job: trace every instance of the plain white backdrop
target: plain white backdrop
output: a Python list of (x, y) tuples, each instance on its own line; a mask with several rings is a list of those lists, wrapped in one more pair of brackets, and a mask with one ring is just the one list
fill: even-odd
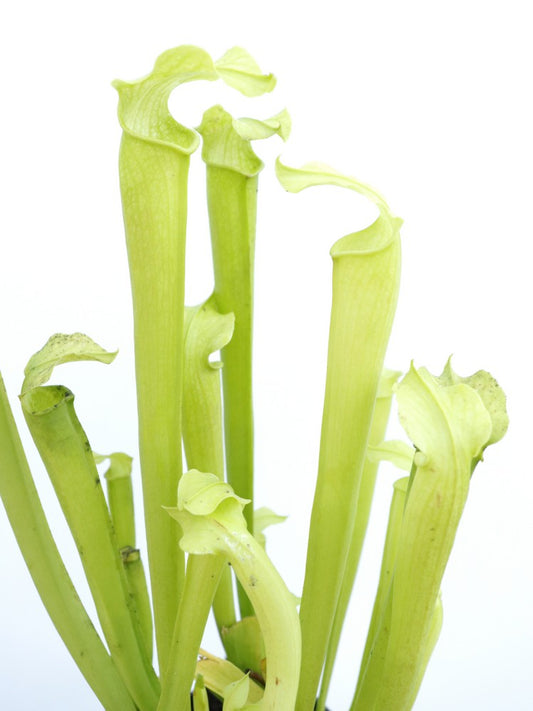
[[(293, 118), (293, 135), (285, 147), (274, 138), (256, 148), (267, 164), (261, 177), (257, 242), (255, 364), (257, 502), (290, 517), (268, 535), (269, 553), (294, 592), (301, 592), (308, 521), (317, 463), (330, 296), (330, 246), (339, 236), (369, 223), (374, 213), (364, 200), (345, 191), (317, 188), (297, 196), (284, 194), (273, 176), (272, 161), (279, 152), (290, 165), (318, 159), (377, 187), (404, 221), (402, 289), (387, 365), (405, 371), (412, 359), (438, 373), (451, 352), (459, 374), (489, 369), (508, 393), (511, 427), (504, 441), (489, 451), (473, 477), (470, 496), (443, 585), (444, 628), (415, 707), (418, 711), (525, 710), (533, 708), (532, 529), (533, 490), (530, 451), (531, 283), (532, 127), (530, 19), (526, 0), (403, 1), (296, 3), (247, 1), (96, 0), (89, 4), (35, 0), (3, 9), (0, 27), (1, 70), (0, 365), (39, 489), (68, 564), (90, 608), (78, 559), (19, 413), (17, 398), (25, 362), (54, 332), (85, 331), (104, 347), (121, 349), (114, 365), (72, 364), (54, 376), (76, 392), (78, 413), (95, 450), (137, 452), (129, 285), (117, 177), (118, 128), (112, 78), (134, 79), (148, 72), (160, 51), (184, 43), (199, 44), (216, 58), (235, 43), (249, 49), (264, 70), (276, 73), (279, 86), (271, 96), (251, 101), (215, 85), (181, 87), (170, 102), (177, 119), (194, 127), (209, 104), (220, 102), (237, 115), (267, 117), (287, 106)], [(95, 711), (100, 707), (64, 649), (35, 592), (4, 515), (0, 509), (0, 706), (8, 711), (41, 709)], [(380, 474), (371, 526), (329, 702), (332, 711), (349, 708), (376, 581), (391, 487), (397, 472), (385, 466)], [(211, 279), (201, 160), (195, 155), (191, 171), (187, 300), (195, 304), (209, 294)], [(205, 644), (217, 652), (217, 638), (211, 629)], [(393, 423), (390, 436), (402, 436)]]

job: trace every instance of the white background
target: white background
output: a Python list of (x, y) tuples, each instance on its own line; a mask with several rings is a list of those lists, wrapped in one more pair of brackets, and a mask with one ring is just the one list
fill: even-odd
[[(0, 364), (39, 488), (75, 580), (81, 582), (80, 565), (18, 412), (17, 396), (26, 359), (54, 332), (82, 331), (120, 354), (114, 365), (80, 364), (65, 366), (56, 376), (76, 392), (78, 414), (96, 451), (136, 451), (129, 288), (117, 179), (118, 128), (112, 78), (134, 79), (148, 72), (159, 52), (182, 43), (199, 44), (216, 58), (232, 45), (243, 45), (280, 80), (273, 96), (249, 102), (213, 85), (177, 89), (171, 103), (178, 120), (197, 126), (203, 109), (218, 100), (237, 115), (268, 116), (287, 105), (293, 117), (293, 135), (285, 148), (275, 139), (256, 147), (267, 163), (261, 182), (257, 244), (257, 284), (255, 344), (258, 501), (291, 518), (269, 535), (269, 551), (293, 592), (301, 591), (306, 533), (316, 469), (325, 365), (331, 267), (327, 251), (335, 239), (368, 223), (374, 213), (358, 196), (324, 188), (294, 196), (284, 194), (274, 180), (271, 161), (279, 151), (290, 164), (320, 159), (377, 187), (405, 222), (402, 232), (404, 261), (401, 295), (387, 365), (404, 371), (412, 359), (438, 373), (451, 352), (459, 374), (490, 369), (508, 393), (511, 427), (505, 441), (488, 451), (472, 482), (471, 493), (443, 585), (445, 626), (415, 707), (418, 711), (532, 709), (532, 495), (530, 447), (531, 215), (532, 195), (531, 27), (526, 0), (395, 1), (306, 3), (237, 1), (97, 0), (85, 4), (53, 0), (11, 3), (1, 17), (1, 155)], [(45, 613), (18, 552), (4, 514), (0, 510), (0, 706), (10, 711), (41, 709), (95, 711), (99, 706), (68, 656)], [(391, 486), (397, 472), (385, 466), (380, 476), (368, 542), (329, 703), (333, 711), (349, 707), (375, 585)], [(188, 301), (193, 304), (208, 295), (211, 283), (201, 161), (196, 155), (191, 173)], [(213, 633), (206, 643), (218, 650)]]

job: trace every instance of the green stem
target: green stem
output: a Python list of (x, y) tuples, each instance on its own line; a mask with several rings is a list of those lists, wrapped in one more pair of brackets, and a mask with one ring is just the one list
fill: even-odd
[(159, 57), (151, 74), (138, 82), (114, 82), (119, 94), (119, 118), (124, 132), (120, 152), (120, 178), (127, 246), (132, 288), (140, 454), (146, 527), (159, 666), (163, 676), (166, 669), (173, 629), (184, 582), (184, 557), (178, 546), (179, 532), (161, 507), (175, 503), (177, 485), (182, 472), (181, 449), (181, 430), (185, 245), (189, 156), (199, 144), (199, 135), (177, 123), (168, 112), (168, 98), (173, 88), (186, 81), (217, 78), (211, 58), (202, 50), (187, 46), (168, 51)]
[(386, 536), (378, 585), (366, 641), (361, 663), (358, 683), (350, 711), (371, 711), (374, 707), (381, 677), (389, 638), (392, 607), (392, 591), (394, 570), (406, 497), (408, 478), (403, 478), (395, 482), (390, 510)]
[[(317, 707), (317, 711), (324, 711), (328, 692), (343, 625), (358, 568), (368, 523), (379, 463), (371, 461), (366, 457), (364, 463), (357, 503), (354, 527), (340, 593), (328, 647)], [(399, 376), (398, 372), (386, 371), (382, 376), (378, 391), (368, 443), (372, 446), (380, 444), (384, 440), (392, 402), (392, 386)]]
[(188, 560), (184, 589), (174, 631), (169, 658), (168, 670), (164, 678), (158, 711), (173, 711), (187, 708), (188, 702), (196, 668), (197, 657), (208, 615), (222, 571), (228, 565), (225, 555), (215, 555), (203, 556), (191, 555)]
[[(494, 415), (499, 422), (503, 400), (491, 411), (476, 388), (464, 382), (451, 383), (447, 377), (435, 378), (423, 368), (412, 367), (396, 389), (400, 419), (416, 449), (403, 516), (394, 575), (389, 638), (375, 705), (379, 711), (406, 711), (411, 708), (436, 639), (435, 617), (442, 580), (468, 494), (473, 463), (494, 436)], [(495, 383), (486, 373), (477, 385), (482, 387), (485, 380), (492, 395), (486, 402), (494, 406)]]
[(104, 708), (108, 711), (135, 711), (136, 707), (126, 687), (84, 608), (69, 577), (52, 536), (31, 475), (9, 404), (3, 382), (0, 375), (0, 494), (18, 544), (34, 583), (51, 619), (72, 657)]
[(326, 384), (317, 483), (312, 511), (304, 586), (300, 611), (302, 646), (306, 653), (305, 662), (302, 666), (296, 711), (307, 711), (313, 707), (327, 651), (354, 528), (361, 477), (380, 376), (396, 305), (399, 282), (400, 253), (399, 232), (401, 220), (393, 217), (382, 197), (373, 189), (322, 164), (311, 164), (299, 169), (284, 166), (278, 159), (276, 166), (277, 176), (285, 189), (294, 193), (315, 185), (332, 184), (362, 193), (375, 202), (379, 210), (379, 218), (366, 229), (346, 236), (333, 245), (333, 287)]
[[(211, 299), (196, 308), (188, 307), (185, 312), (183, 414), (183, 440), (188, 466), (214, 472), (223, 482), (224, 465), (220, 371), (219, 364), (209, 362), (209, 356), (224, 346), (231, 338), (234, 323), (233, 314), (221, 315), (216, 309)], [(159, 707), (160, 711), (168, 711), (186, 706), (195, 673), (197, 657), (209, 611), (223, 572), (227, 578), (232, 576), (223, 556), (197, 556), (190, 554), (188, 561), (184, 587), (171, 642), (169, 661)], [(232, 607), (233, 599), (232, 589), (224, 588), (219, 596), (225, 596), (217, 602), (223, 609)]]
[(152, 711), (157, 705), (159, 691), (157, 678), (144, 651), (129, 599), (126, 581), (107, 506), (90, 446), (75, 413), (73, 405), (74, 397), (70, 391), (59, 385), (30, 389), (21, 398), (25, 418), (35, 443), (48, 472), (78, 549), (100, 622), (113, 659), (132, 697), (141, 711)]
[[(231, 311), (235, 314), (236, 326), (232, 341), (222, 350), (224, 406), (224, 423), (227, 478), (234, 489), (244, 498), (250, 499), (250, 504), (245, 510), (245, 516), (249, 530), (253, 533), (254, 481), (254, 440), (252, 376), (253, 263), (257, 178), (248, 178), (228, 170), (207, 166), (208, 199), (215, 268), (215, 297), (222, 312)], [(237, 587), (241, 617), (254, 616), (254, 610), (242, 587)], [(219, 242), (225, 242), (224, 257), (219, 257)], [(228, 260), (228, 250), (231, 256)]]
[(354, 521), (363, 465), (378, 384), (397, 300), (400, 254), (398, 229), (399, 223), (381, 206), (382, 214), (374, 224), (362, 232), (348, 235), (333, 246), (333, 291), (326, 386), (317, 484), (312, 512), (305, 578), (300, 612), (303, 648), (309, 652), (302, 667), (297, 711), (306, 711), (313, 706), (328, 646), (354, 527)]
[[(213, 363), (208, 359), (211, 355), (225, 346), (231, 339), (234, 327), (234, 314), (220, 314), (215, 307), (214, 300), (210, 299), (198, 307), (187, 307), (185, 317), (185, 359), (183, 405), (183, 442), (188, 467), (215, 473), (220, 479), (224, 480), (224, 453), (220, 372), (221, 362)], [(236, 619), (231, 570), (226, 566), (222, 572), (213, 602), (213, 609), (218, 630), (235, 623)]]
[(198, 675), (194, 688), (193, 693), (193, 711), (209, 711), (209, 702), (205, 685), (202, 676)]
[(225, 566), (222, 572), (215, 595), (213, 602), (213, 612), (219, 633), (227, 655), (228, 653), (224, 643), (224, 637), (222, 630), (230, 628), (237, 622), (233, 588), (233, 578), (230, 566)]
[[(253, 233), (255, 229), (257, 178), (249, 178), (222, 168), (208, 167), (207, 172), (208, 195), (215, 196), (209, 199), (211, 228), (215, 269), (215, 297), (221, 312), (233, 311), (236, 322), (233, 340), (222, 350), (223, 370), (225, 439), (228, 480), (240, 496), (253, 500), (253, 447), (254, 443), (252, 381), (253, 263)], [(253, 503), (244, 511), (249, 529), (253, 533)], [(224, 243), (224, 255), (220, 254), (220, 243)]]
[[(122, 453), (113, 453), (107, 457), (110, 464), (104, 475), (106, 482), (109, 507), (117, 544), (119, 549), (130, 547), (135, 549), (135, 540), (136, 542), (133, 491), (131, 477), (132, 459), (129, 455)], [(105, 458), (95, 455), (95, 461), (103, 460)]]
[[(208, 195), (223, 195), (227, 200), (209, 199), (211, 231), (215, 264), (215, 296), (221, 310), (235, 312), (237, 326), (232, 341), (222, 350), (224, 406), (224, 423), (227, 479), (243, 498), (250, 499), (250, 504), (245, 510), (245, 516), (249, 530), (253, 533), (254, 487), (254, 434), (252, 380), (253, 260), (253, 243), (243, 242), (250, 248), (239, 251), (243, 236), (237, 225), (247, 224), (243, 232), (255, 230), (255, 214), (257, 186), (257, 178), (248, 178), (224, 169), (207, 167)], [(237, 587), (241, 617), (254, 616), (254, 609), (239, 583)], [(216, 242), (231, 238), (233, 259), (218, 259)], [(244, 220), (235, 206), (239, 204), (243, 206)]]
[[(121, 146), (121, 180), (133, 300), (135, 353), (140, 453), (145, 517), (159, 664), (162, 673), (166, 667), (169, 646), (184, 579), (184, 559), (178, 547), (179, 532), (170, 523), (161, 506), (173, 504), (182, 468), (180, 445), (181, 437), (182, 334), (183, 320), (185, 241), (185, 225), (187, 202), (188, 157), (175, 152), (165, 151), (160, 146), (145, 145), (125, 134)], [(154, 176), (153, 165), (160, 167)]]
[[(204, 139), (202, 157), (206, 163), (207, 195), (215, 280), (214, 298), (221, 313), (233, 312), (235, 319), (235, 327), (232, 340), (222, 349), (224, 406), (224, 424), (227, 479), (235, 491), (251, 502), (244, 512), (249, 531), (253, 534), (254, 492), (254, 437), (252, 383), (253, 285), (258, 176), (263, 165), (252, 150), (249, 141), (240, 137), (233, 127), (233, 118), (218, 105), (205, 112), (199, 131)], [(241, 616), (252, 616), (254, 611), (241, 586), (238, 587)]]
[(146, 653), (147, 659), (151, 661), (153, 656), (153, 620), (150, 600), (146, 576), (144, 566), (138, 549), (126, 547), (121, 549), (121, 555), (123, 563), (132, 606), (134, 611), (135, 617), (138, 623), (143, 647)]
[(151, 611), (151, 607), (144, 568), (139, 551), (136, 546), (133, 488), (131, 478), (131, 457), (123, 453), (114, 453), (109, 456), (110, 465), (105, 474), (107, 486), (109, 506), (117, 543), (124, 567), (131, 602), (138, 624), (148, 659), (152, 660), (153, 650), (153, 623)]
[(443, 608), (441, 596), (439, 593), (430, 621), (425, 640), (422, 647), (418, 668), (412, 683), (410, 695), (406, 698), (405, 709), (411, 709), (414, 705), (428, 665), (432, 654), (439, 638), (442, 627), (443, 619)]
[[(254, 441), (252, 371), (253, 311), (254, 267), (258, 177), (263, 165), (251, 148), (251, 139), (266, 138), (277, 133), (284, 141), (290, 130), (290, 118), (285, 111), (264, 122), (245, 119), (236, 122), (221, 106), (215, 106), (205, 112), (199, 131), (203, 138), (202, 157), (206, 164), (207, 196), (215, 280), (214, 299), (221, 313), (234, 313), (235, 327), (232, 340), (222, 349), (224, 405), (224, 425), (227, 478), (236, 492), (251, 502), (244, 512), (249, 532), (254, 533)], [(239, 584), (238, 587), (241, 617), (253, 616), (254, 610)], [(263, 77), (253, 93), (273, 88), (272, 78), (267, 80)]]
[[(253, 425), (252, 380), (253, 283), (258, 173), (263, 166), (253, 152), (248, 141), (241, 138), (233, 129), (231, 116), (220, 107), (214, 107), (205, 113), (199, 130), (204, 139), (202, 156), (207, 166), (207, 195), (215, 277), (215, 301), (221, 313), (234, 313), (235, 327), (231, 342), (222, 349), (223, 364), (224, 416), (227, 473), (229, 482), (237, 493), (252, 502), (244, 512), (249, 530), (253, 532)], [(245, 603), (246, 611), (251, 612), (249, 605)]]

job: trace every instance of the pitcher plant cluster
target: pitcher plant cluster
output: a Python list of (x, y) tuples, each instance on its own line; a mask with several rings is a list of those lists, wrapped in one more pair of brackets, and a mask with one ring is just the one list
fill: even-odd
[[(448, 362), (438, 377), (412, 364), (404, 376), (383, 366), (398, 295), (401, 222), (375, 190), (318, 162), (294, 169), (277, 160), (275, 170), (282, 187), (291, 193), (326, 184), (362, 193), (378, 207), (378, 217), (368, 228), (344, 236), (333, 244), (332, 303), (318, 474), (310, 524), (305, 577), (300, 599), (289, 591), (265, 551), (264, 528), (284, 518), (254, 503), (254, 437), (252, 395), (253, 286), (258, 177), (263, 165), (251, 146), (254, 140), (289, 136), (290, 118), (285, 110), (269, 119), (234, 118), (219, 105), (207, 109), (197, 130), (178, 124), (168, 110), (169, 93), (184, 82), (221, 80), (249, 98), (272, 91), (276, 82), (242, 48), (232, 48), (217, 62), (199, 47), (183, 46), (162, 53), (150, 74), (138, 81), (116, 81), (119, 120), (123, 131), (119, 161), (122, 202), (132, 289), (140, 461), (147, 548), (142, 554), (136, 544), (131, 458), (123, 453), (96, 454), (76, 414), (73, 393), (64, 385), (46, 385), (57, 365), (80, 360), (110, 363), (116, 357), (83, 334), (56, 334), (27, 362), (20, 397), (24, 418), (49, 475), (78, 550), (97, 613), (100, 633), (89, 618), (59, 553), (33, 481), (3, 386), (0, 390), (0, 492), (17, 541), (44, 604), (68, 650), (105, 710), (115, 711), (208, 711), (209, 697), (219, 697), (224, 710), (307, 711), (324, 710), (342, 628), (363, 545), (379, 463), (388, 459), (407, 472), (394, 486), (377, 593), (350, 711), (405, 711), (412, 708), (442, 625), (441, 582), (468, 493), (470, 479), (487, 446), (502, 438), (508, 425), (503, 391), (485, 370), (460, 378)], [(215, 287), (203, 304), (184, 306), (188, 171), (192, 155), (200, 147), (205, 169)], [(211, 607), (225, 651), (224, 660), (200, 648)], [(409, 442), (385, 440), (393, 396)], [(104, 466), (105, 492), (99, 476)]]

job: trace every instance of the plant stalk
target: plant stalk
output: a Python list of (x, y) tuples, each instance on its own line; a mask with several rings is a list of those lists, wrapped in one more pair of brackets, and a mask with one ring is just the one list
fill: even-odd
[(311, 186), (332, 184), (364, 194), (378, 206), (379, 218), (365, 230), (345, 236), (334, 244), (331, 251), (333, 262), (333, 287), (325, 394), (317, 481), (311, 519), (305, 578), (300, 613), (302, 632), (302, 648), (307, 652), (301, 670), (296, 711), (306, 711), (313, 708), (330, 639), (353, 535), (362, 471), (379, 382), (397, 300), (400, 266), (399, 219), (392, 216), (383, 198), (373, 189), (322, 164), (312, 163), (299, 169), (284, 166), (278, 159), (276, 166), (277, 176), (287, 191), (298, 192)]
[(0, 494), (18, 544), (36, 588), (51, 619), (72, 657), (104, 708), (108, 711), (136, 711), (136, 707), (116, 667), (89, 618), (68, 574), (51, 533), (33, 481), (7, 397), (3, 381), (0, 375)]
[(174, 625), (184, 583), (185, 567), (183, 554), (178, 545), (179, 531), (162, 509), (175, 503), (178, 482), (182, 474), (181, 433), (185, 245), (189, 157), (199, 144), (199, 135), (175, 122), (168, 109), (168, 97), (177, 85), (196, 79), (215, 80), (217, 75), (209, 55), (196, 47), (184, 46), (170, 50), (159, 57), (151, 74), (135, 82), (113, 82), (120, 95), (118, 113), (123, 132), (119, 162), (122, 202), (132, 290), (140, 456), (147, 541), (159, 667), (163, 677), (166, 669)]
[(50, 477), (79, 553), (104, 634), (114, 661), (133, 699), (141, 711), (153, 711), (156, 707), (159, 694), (158, 680), (146, 655), (128, 593), (126, 579), (107, 506), (90, 446), (74, 410), (72, 392), (61, 386), (47, 386), (30, 389), (21, 398), (25, 418), (32, 436)]
[[(343, 625), (358, 568), (368, 523), (379, 463), (369, 460), (367, 456), (364, 463), (357, 503), (354, 528), (345, 570), (329, 643), (316, 711), (324, 711), (328, 692)], [(393, 392), (392, 387), (400, 374), (396, 372), (386, 371), (382, 375), (378, 391), (369, 438), (369, 445), (375, 446), (381, 443), (384, 439), (390, 412)]]

